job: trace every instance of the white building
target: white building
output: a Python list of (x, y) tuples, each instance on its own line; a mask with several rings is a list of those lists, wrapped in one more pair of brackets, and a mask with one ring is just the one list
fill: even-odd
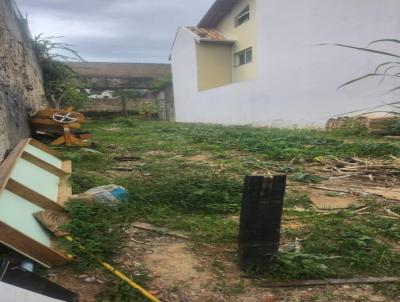
[[(377, 79), (368, 79), (339, 90), (338, 86), (352, 79), (372, 72), (379, 63), (397, 59), (337, 46), (321, 46), (320, 43), (339, 43), (365, 47), (369, 42), (379, 39), (400, 37), (400, 0), (217, 0), (200, 22), (197, 27), (182, 27), (178, 29), (171, 54), (176, 113), (176, 121), (181, 122), (196, 122), (230, 124), (255, 124), (277, 126), (323, 126), (327, 119), (333, 116), (393, 101), (394, 95), (382, 96), (382, 87), (377, 86)], [(374, 47), (383, 50), (400, 49), (400, 43), (377, 43)], [(386, 80), (384, 84), (394, 84)]]

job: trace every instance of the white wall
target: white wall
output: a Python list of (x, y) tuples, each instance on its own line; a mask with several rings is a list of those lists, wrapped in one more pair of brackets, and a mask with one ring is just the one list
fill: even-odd
[(197, 67), (196, 64), (197, 60), (196, 57), (196, 43), (188, 29), (184, 28), (179, 28), (176, 37), (171, 54), (172, 72), (174, 91), (175, 113), (176, 121), (185, 121), (186, 117), (190, 121), (194, 121), (191, 115), (191, 110), (195, 101), (198, 89)]
[(0, 302), (61, 302), (63, 301), (44, 296), (18, 287), (1, 282), (0, 283)]
[[(364, 46), (373, 40), (384, 38), (399, 38), (400, 28), (400, 1), (394, 0), (257, 0), (258, 47), (257, 80), (238, 83), (198, 93), (189, 82), (193, 77), (186, 77), (186, 86), (179, 82), (185, 77), (177, 74), (182, 72), (183, 66), (176, 66), (183, 62), (189, 66), (193, 56), (191, 52), (178, 59), (173, 60), (174, 81), (176, 96), (177, 121), (222, 123), (227, 124), (262, 124), (278, 126), (322, 126), (330, 116), (379, 104), (396, 99), (396, 95), (381, 96), (384, 87), (377, 88), (376, 80), (363, 82), (338, 91), (337, 86), (351, 79), (372, 72), (376, 65), (391, 58), (333, 46), (317, 46), (321, 43), (340, 43)], [(175, 44), (175, 55), (182, 53), (181, 47), (186, 47), (190, 42)], [(393, 50), (392, 45), (384, 43), (383, 50)]]

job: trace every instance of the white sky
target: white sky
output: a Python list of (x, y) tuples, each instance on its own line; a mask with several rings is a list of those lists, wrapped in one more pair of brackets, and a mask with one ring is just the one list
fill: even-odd
[(86, 61), (127, 62), (167, 62), (169, 54), (177, 27), (182, 26), (196, 25), (215, 0), (82, 0), (78, 1), (64, 0), (16, 0), (23, 15), (27, 14), (32, 34), (36, 35), (43, 33), (47, 36), (64, 36), (60, 41), (75, 45), (75, 49)]

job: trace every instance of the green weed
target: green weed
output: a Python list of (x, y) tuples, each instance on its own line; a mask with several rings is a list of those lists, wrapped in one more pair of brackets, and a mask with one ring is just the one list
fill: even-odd
[[(73, 161), (73, 187), (75, 193), (80, 193), (92, 187), (115, 182), (126, 187), (129, 192), (128, 200), (115, 209), (100, 206), (71, 203), (69, 209), (73, 219), (67, 228), (93, 252), (109, 260), (116, 254), (123, 238), (119, 228), (133, 221), (143, 221), (187, 232), (195, 241), (217, 245), (234, 245), (237, 240), (241, 193), (244, 176), (261, 171), (260, 167), (282, 173), (292, 174), (291, 179), (297, 182), (314, 183), (322, 179), (305, 171), (301, 164), (313, 161), (317, 157), (335, 156), (342, 158), (357, 156), (373, 157), (400, 156), (399, 144), (389, 144), (377, 138), (367, 138), (362, 133), (350, 134), (328, 133), (316, 130), (300, 130), (242, 127), (227, 127), (212, 125), (184, 124), (146, 121), (130, 118), (120, 118), (112, 120), (102, 119), (88, 122), (87, 129), (93, 133), (102, 153), (87, 154), (78, 150), (68, 151), (68, 155)], [(373, 199), (367, 203), (371, 210), (368, 215), (354, 217), (349, 210), (325, 215), (312, 210), (309, 195), (302, 193), (287, 193), (285, 200), (285, 214), (302, 222), (307, 227), (283, 232), (284, 239), (291, 240), (297, 237), (303, 240), (303, 250), (299, 253), (287, 253), (279, 254), (268, 277), (276, 279), (332, 277), (351, 276), (360, 274), (397, 275), (400, 270), (399, 255), (390, 247), (389, 240), (399, 240), (399, 226), (397, 221), (380, 218), (375, 212), (378, 207)], [(139, 156), (143, 165), (135, 167), (135, 173), (117, 178), (108, 173), (109, 168), (119, 163), (112, 159), (116, 156)], [(207, 153), (209, 162), (190, 162), (185, 157)], [(294, 207), (304, 208), (308, 211), (294, 211)], [(399, 209), (392, 207), (393, 211), (399, 213)], [(86, 256), (79, 254), (82, 260)]]

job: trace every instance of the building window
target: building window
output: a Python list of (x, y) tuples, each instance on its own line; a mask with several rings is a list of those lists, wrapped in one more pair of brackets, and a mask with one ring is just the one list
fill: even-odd
[(252, 58), (253, 56), (252, 52), (252, 48), (248, 48), (248, 49), (242, 51), (235, 54), (235, 66), (238, 66), (250, 63), (252, 62)]
[(250, 14), (249, 5), (239, 13), (235, 19), (235, 27), (237, 27), (250, 20)]

